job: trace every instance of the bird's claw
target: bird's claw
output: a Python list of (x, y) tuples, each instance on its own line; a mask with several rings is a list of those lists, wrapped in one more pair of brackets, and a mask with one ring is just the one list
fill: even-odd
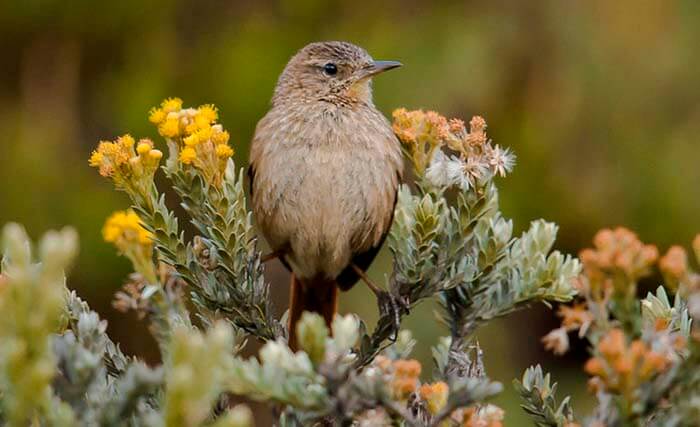
[(380, 313), (380, 315), (386, 315), (391, 316), (393, 324), (392, 333), (389, 339), (392, 343), (396, 341), (400, 327), (402, 315), (408, 312), (408, 304), (405, 299), (398, 297), (387, 291), (380, 291), (377, 295), (378, 302)]

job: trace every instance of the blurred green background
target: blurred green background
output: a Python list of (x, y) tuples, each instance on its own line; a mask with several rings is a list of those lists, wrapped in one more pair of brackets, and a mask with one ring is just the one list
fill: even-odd
[[(87, 157), (97, 141), (129, 132), (136, 136), (157, 136), (145, 117), (149, 108), (168, 96), (181, 96), (189, 106), (212, 102), (221, 109), (221, 122), (230, 130), (238, 164), (245, 165), (253, 127), (266, 110), (276, 78), (291, 54), (311, 40), (345, 39), (363, 46), (376, 58), (401, 60), (406, 66), (376, 79), (375, 104), (387, 114), (397, 107), (434, 109), (450, 116), (484, 115), (494, 142), (513, 148), (519, 159), (514, 173), (500, 183), (504, 214), (514, 219), (518, 234), (531, 220), (542, 217), (560, 224), (558, 248), (573, 254), (588, 244), (597, 228), (624, 224), (637, 231), (643, 240), (658, 243), (663, 251), (671, 242), (686, 244), (699, 229), (700, 198), (695, 197), (700, 179), (700, 84), (699, 79), (700, 3), (694, 0), (664, 1), (492, 1), (488, 2), (348, 1), (175, 1), (3, 0), (0, 9), (0, 223), (19, 220), (35, 238), (47, 229), (73, 224), (80, 232), (83, 251), (68, 281), (109, 321), (109, 331), (125, 350), (155, 362), (158, 356), (142, 325), (131, 316), (116, 312), (109, 303), (130, 269), (100, 237), (104, 217), (129, 203), (87, 165)], [(496, 401), (507, 410), (507, 426), (527, 425), (509, 382), (531, 363), (542, 362), (561, 382), (561, 392), (575, 394), (575, 409), (581, 413), (592, 405), (580, 367), (586, 356), (583, 344), (575, 341), (573, 354), (556, 359), (543, 352), (539, 340), (556, 322), (551, 310), (535, 307), (489, 326), (479, 334), (490, 376), (505, 383), (507, 391)], [(435, 307), (425, 304), (405, 322), (421, 342), (416, 354), (430, 372), (429, 345), (447, 331), (429, 320)], [(360, 285), (342, 299), (342, 311), (356, 311), (370, 320), (375, 316), (371, 294)], [(280, 311), (284, 309), (287, 277), (277, 264), (268, 269)], [(387, 256), (370, 271), (378, 280), (387, 272)]]

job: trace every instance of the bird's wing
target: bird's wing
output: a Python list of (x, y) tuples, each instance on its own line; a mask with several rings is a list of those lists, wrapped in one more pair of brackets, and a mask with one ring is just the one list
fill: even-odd
[[(336, 279), (338, 286), (342, 291), (346, 291), (353, 287), (355, 283), (359, 280), (359, 277), (352, 267), (352, 263), (361, 269), (361, 270), (366, 271), (373, 261), (381, 248), (389, 233), (393, 222), (394, 213), (398, 199), (398, 192), (399, 184), (394, 194), (394, 200), (389, 225), (380, 239), (377, 244), (373, 246), (367, 251), (355, 254), (349, 266), (344, 269)], [(397, 174), (399, 183), (401, 182), (401, 173), (400, 170)]]
[(247, 169), (247, 173), (249, 180), (249, 191), (250, 197), (252, 197), (254, 189), (254, 185), (255, 173), (254, 165), (252, 162)]

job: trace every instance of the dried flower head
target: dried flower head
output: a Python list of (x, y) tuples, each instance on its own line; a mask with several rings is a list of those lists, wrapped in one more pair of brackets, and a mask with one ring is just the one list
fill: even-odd
[[(134, 311), (140, 320), (156, 312), (159, 308), (153, 298), (151, 298), (153, 289), (141, 273), (133, 273), (129, 275), (128, 282), (123, 285), (121, 289), (115, 293), (112, 305), (115, 309), (121, 312), (125, 312)], [(161, 285), (165, 296), (170, 303), (174, 306), (184, 304), (185, 290), (185, 283), (177, 273), (173, 267), (163, 263), (159, 263), (157, 273), (158, 281)]]
[(542, 341), (546, 350), (551, 351), (557, 355), (561, 355), (567, 352), (569, 348), (569, 344), (568, 333), (565, 327), (561, 327), (553, 330), (543, 337)]
[(139, 319), (145, 318), (148, 313), (150, 306), (147, 299), (143, 298), (143, 294), (146, 284), (142, 279), (140, 275), (136, 277), (131, 277), (132, 280), (122, 286), (121, 290), (115, 293), (112, 305), (116, 310), (125, 313), (129, 311), (133, 311), (136, 312)]
[[(460, 159), (454, 156), (447, 156), (443, 151), (438, 150), (435, 154), (429, 166), (425, 172), (425, 177), (428, 182), (435, 187), (445, 187), (456, 186), (464, 190), (469, 189), (472, 185), (473, 178), (472, 167)], [(482, 172), (478, 171), (476, 175), (480, 176)]]
[(568, 331), (579, 330), (579, 336), (584, 336), (594, 320), (594, 315), (587, 309), (587, 305), (584, 301), (583, 303), (576, 303), (572, 306), (564, 305), (560, 305), (558, 310), (557, 315), (562, 318), (562, 326)]

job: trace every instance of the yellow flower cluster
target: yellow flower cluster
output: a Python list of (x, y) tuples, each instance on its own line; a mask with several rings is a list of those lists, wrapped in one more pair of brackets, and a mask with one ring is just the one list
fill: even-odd
[(120, 249), (126, 245), (137, 244), (150, 246), (152, 243), (152, 234), (142, 227), (139, 216), (132, 210), (120, 211), (115, 212), (108, 218), (103, 227), (102, 231), (103, 237), (106, 242), (113, 243)]
[(444, 382), (441, 381), (430, 384), (422, 384), (419, 390), (420, 397), (426, 402), (428, 411), (433, 415), (435, 415), (441, 411), (446, 405), (449, 397), (449, 386)]
[[(458, 409), (449, 416), (450, 420), (440, 424), (445, 426), (452, 425), (458, 425), (462, 427), (502, 427), (502, 422), (504, 418), (504, 411), (494, 405), (484, 405), (482, 406), (472, 406)], [(449, 396), (449, 387), (445, 382), (440, 381), (430, 384), (424, 384), (420, 387), (419, 392), (420, 397), (426, 404), (427, 408), (431, 415), (436, 415), (442, 411), (447, 405)]]
[(134, 155), (133, 147), (135, 143), (134, 138), (129, 135), (125, 135), (118, 138), (115, 142), (105, 141), (101, 141), (98, 146), (97, 150), (93, 151), (89, 161), (90, 166), (99, 168), (99, 171), (102, 176), (109, 177), (115, 173), (119, 173), (128, 164), (128, 160)]
[(221, 125), (216, 123), (218, 119), (218, 111), (216, 107), (210, 104), (203, 105), (196, 108), (183, 108), (182, 100), (178, 98), (168, 98), (161, 103), (160, 107), (153, 108), (149, 114), (149, 120), (158, 127), (158, 131), (162, 136), (175, 143), (178, 149), (178, 159), (181, 164), (194, 166), (203, 173), (208, 182), (212, 182), (217, 185), (221, 182), (227, 161), (234, 154), (234, 150), (228, 145), (230, 135)]
[(153, 235), (141, 225), (141, 220), (137, 214), (131, 210), (114, 212), (106, 221), (103, 227), (102, 232), (103, 237), (106, 242), (114, 244), (121, 253), (129, 258), (132, 262), (136, 271), (142, 274), (145, 279), (154, 283), (156, 275), (152, 260), (153, 248)]
[[(401, 107), (393, 112), (393, 130), (406, 148), (412, 160), (416, 172), (420, 175), (425, 174), (434, 185), (445, 186), (456, 184), (473, 186), (478, 180), (489, 179), (496, 175), (505, 176), (514, 166), (514, 157), (509, 150), (491, 144), (486, 134), (486, 122), (481, 116), (471, 118), (469, 132), (462, 120), (456, 119), (449, 120), (436, 112), (419, 110), (409, 111)], [(450, 158), (444, 155), (438, 155), (443, 146), (459, 156)]]
[(596, 347), (597, 356), (589, 359), (586, 363), (584, 368), (586, 372), (595, 377), (590, 380), (590, 387), (595, 391), (601, 388), (631, 397), (635, 390), (644, 382), (667, 369), (670, 365), (669, 355), (654, 351), (644, 342), (639, 339), (633, 341), (628, 345), (623, 331), (618, 328), (614, 328), (601, 338)]
[(93, 152), (89, 160), (89, 165), (98, 168), (101, 175), (112, 179), (117, 187), (130, 191), (139, 191), (142, 195), (150, 185), (163, 154), (160, 150), (154, 149), (153, 143), (148, 139), (142, 139), (137, 142), (129, 135), (124, 135), (113, 141), (101, 141), (98, 146)]

